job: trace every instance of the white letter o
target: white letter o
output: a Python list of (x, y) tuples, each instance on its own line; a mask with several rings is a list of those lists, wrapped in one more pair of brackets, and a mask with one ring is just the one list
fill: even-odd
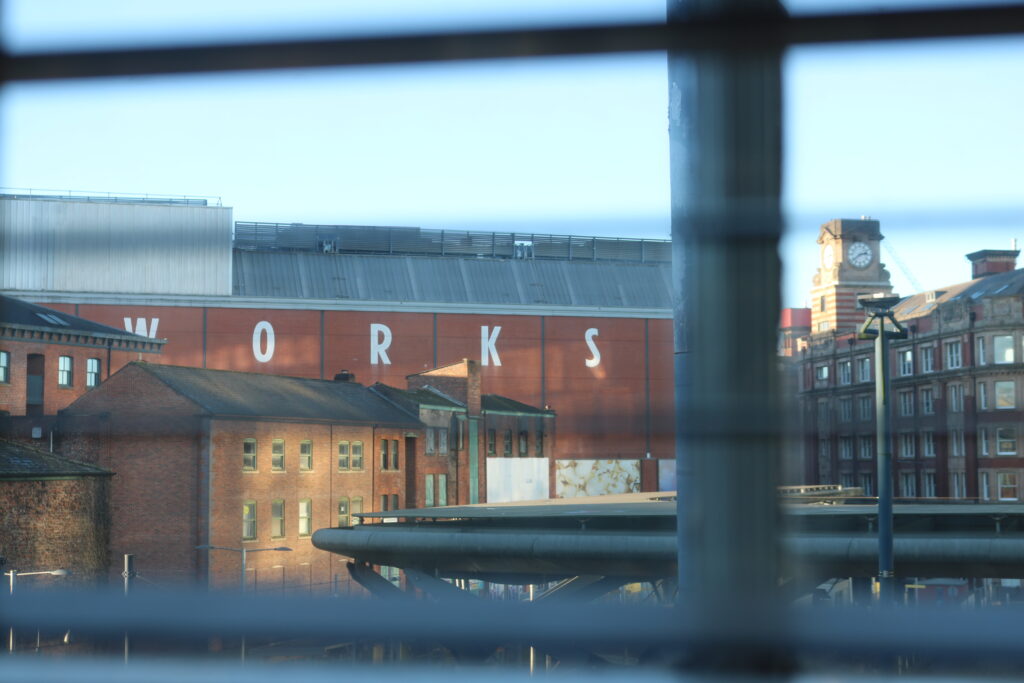
[[(252, 340), (252, 348), (254, 357), (258, 362), (265, 363), (271, 360), (273, 356), (275, 348), (275, 336), (273, 327), (268, 321), (260, 321), (254, 328)], [(264, 333), (266, 336), (265, 349), (261, 337)]]

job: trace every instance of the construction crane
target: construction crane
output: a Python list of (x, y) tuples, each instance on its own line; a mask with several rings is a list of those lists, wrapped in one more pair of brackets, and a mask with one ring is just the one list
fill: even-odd
[(882, 243), (888, 253), (892, 258), (913, 287), (915, 292), (920, 292), (924, 289), (912, 273), (909, 268), (898, 255), (891, 243), (889, 239), (884, 239)]

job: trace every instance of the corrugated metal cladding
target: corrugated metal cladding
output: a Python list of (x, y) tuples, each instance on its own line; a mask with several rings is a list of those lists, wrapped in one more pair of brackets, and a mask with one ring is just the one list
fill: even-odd
[(0, 289), (17, 290), (91, 292), (131, 292), (145, 294), (220, 295), (231, 295), (231, 266), (232, 213), (230, 208), (175, 204), (163, 205), (15, 198), (0, 198)]
[(297, 252), (256, 252), (236, 250), (234, 254), (234, 295), (245, 297), (336, 299), (427, 303), (592, 306), (616, 308), (671, 308), (670, 268), (668, 264), (611, 263), (580, 261), (545, 261), (500, 259), (305, 253)]

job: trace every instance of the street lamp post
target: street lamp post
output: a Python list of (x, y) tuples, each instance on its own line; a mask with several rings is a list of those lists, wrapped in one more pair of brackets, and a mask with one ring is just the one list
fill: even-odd
[[(196, 549), (217, 550), (223, 550), (240, 553), (241, 557), (240, 586), (240, 592), (244, 593), (246, 589), (247, 553), (266, 551), (284, 551), (289, 552), (293, 550), (289, 547), (281, 546), (269, 548), (237, 548), (205, 544), (196, 546)], [(244, 634), (241, 639), (241, 659), (244, 664), (246, 657), (246, 640)]]
[(240, 591), (244, 593), (246, 589), (247, 553), (266, 551), (292, 551), (290, 547), (281, 546), (270, 548), (238, 548), (210, 545), (207, 544), (196, 546), (196, 549), (217, 550), (223, 550), (241, 553)]
[[(890, 398), (889, 385), (890, 381), (888, 343), (890, 339), (905, 339), (908, 333), (895, 318), (892, 307), (901, 300), (898, 296), (875, 295), (858, 300), (869, 313), (857, 336), (858, 340), (873, 339), (875, 343), (876, 428), (877, 473), (878, 483), (878, 578), (880, 585), (880, 596), (883, 604), (891, 604), (895, 599), (895, 581), (893, 547), (893, 478), (892, 445), (889, 402)], [(886, 319), (892, 323), (893, 330), (886, 330)], [(877, 320), (877, 329), (871, 326)]]
[[(50, 575), (55, 576), (66, 576), (70, 574), (69, 570), (61, 568), (52, 570), (24, 572), (13, 569), (3, 573), (9, 578), (9, 594), (13, 596), (17, 583), (17, 577), (22, 576)], [(15, 635), (14, 626), (9, 627), (8, 652), (13, 653), (15, 649)], [(38, 648), (38, 635), (37, 637), (37, 650)]]

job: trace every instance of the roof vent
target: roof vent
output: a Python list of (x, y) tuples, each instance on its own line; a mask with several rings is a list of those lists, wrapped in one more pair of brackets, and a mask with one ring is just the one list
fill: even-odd
[(355, 382), (355, 374), (347, 370), (343, 370), (334, 375), (334, 381), (339, 382)]

